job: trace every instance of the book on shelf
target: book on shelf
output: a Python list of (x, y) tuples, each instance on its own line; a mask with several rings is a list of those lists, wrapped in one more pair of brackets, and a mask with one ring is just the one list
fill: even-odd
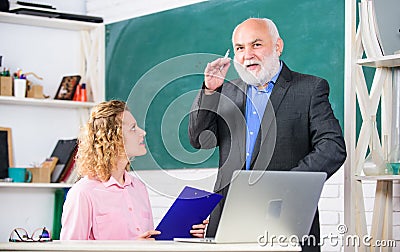
[(71, 157), (69, 162), (65, 167), (65, 168), (61, 174), (57, 182), (65, 182), (68, 178), (70, 175), (72, 171), (75, 167), (75, 158), (77, 153), (77, 149), (79, 148), (76, 147)]
[(59, 182), (62, 175), (66, 173), (74, 160), (78, 144), (77, 143), (77, 139), (62, 139), (57, 141), (57, 143), (51, 155), (52, 156), (58, 157), (58, 162), (51, 175), (51, 182), (54, 183)]
[(56, 8), (50, 4), (46, 3), (38, 3), (35, 1), (17, 1), (13, 0), (15, 1), (10, 1), (9, 12), (18, 14), (29, 15), (44, 17), (59, 19), (63, 19), (95, 23), (103, 23), (103, 17), (91, 16), (75, 13), (69, 13), (62, 11), (57, 10)]
[(68, 184), (73, 184), (77, 182), (80, 178), (80, 177), (76, 168), (76, 165), (74, 169), (72, 169), (71, 173), (66, 179), (64, 182)]

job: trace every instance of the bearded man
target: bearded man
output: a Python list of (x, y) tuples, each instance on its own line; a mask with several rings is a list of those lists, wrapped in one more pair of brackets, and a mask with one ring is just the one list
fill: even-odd
[[(234, 65), (241, 79), (224, 82), (230, 63), (230, 58), (220, 58), (208, 64), (204, 72), (205, 76), (203, 86), (193, 103), (189, 121), (189, 137), (192, 146), (199, 149), (219, 147), (219, 167), (214, 191), (226, 197), (233, 172), (240, 169), (255, 170), (302, 171), (326, 172), (329, 179), (341, 166), (346, 159), (346, 150), (341, 128), (338, 121), (335, 117), (329, 101), (329, 86), (327, 81), (321, 78), (292, 71), (279, 58), (282, 53), (284, 44), (274, 23), (270, 19), (250, 18), (238, 25), (233, 31), (232, 40), (234, 51)], [(310, 232), (316, 242), (301, 244), (304, 251), (320, 251), (319, 241), (320, 237), (318, 210), (317, 211)], [(211, 215), (207, 231), (207, 237), (214, 237), (224, 204), (223, 199)], [(252, 213), (242, 213), (244, 218)]]

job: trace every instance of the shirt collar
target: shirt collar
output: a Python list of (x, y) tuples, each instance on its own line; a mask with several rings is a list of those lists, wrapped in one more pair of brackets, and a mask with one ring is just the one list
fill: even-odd
[(278, 72), (277, 71), (276, 75), (273, 76), (269, 82), (273, 82), (271, 83), (275, 84), (281, 72), (282, 68), (282, 63), (283, 62), (279, 61), (280, 62), (280, 66)]
[(120, 185), (115, 178), (111, 176), (109, 180), (105, 182), (103, 182), (103, 185), (106, 187), (110, 187), (114, 185), (119, 187), (122, 188), (126, 187), (131, 185), (134, 186), (133, 181), (131, 177), (127, 171), (124, 171), (124, 175), (125, 181), (123, 185)]

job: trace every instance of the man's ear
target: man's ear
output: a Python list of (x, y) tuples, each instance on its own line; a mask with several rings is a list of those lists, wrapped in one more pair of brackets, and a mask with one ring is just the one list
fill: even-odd
[(277, 41), (276, 45), (276, 49), (278, 53), (278, 54), (280, 57), (283, 51), (284, 45), (284, 44), (283, 40), (280, 38), (278, 38)]

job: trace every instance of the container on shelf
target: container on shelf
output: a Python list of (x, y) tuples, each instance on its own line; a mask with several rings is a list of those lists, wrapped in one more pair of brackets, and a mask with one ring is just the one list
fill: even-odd
[(364, 162), (363, 170), (364, 174), (368, 176), (372, 176), (383, 175), (391, 173), (391, 169), (390, 165), (388, 165), (384, 158), (383, 154), (380, 148), (377, 147), (379, 147), (379, 143), (375, 140), (374, 141), (375, 136), (376, 122), (376, 116), (371, 116), (371, 130), (370, 143), (369, 145), (370, 151)]
[(398, 145), (396, 145), (389, 155), (388, 160), (388, 161), (391, 166), (392, 170), (392, 174), (395, 175), (399, 175), (400, 161), (400, 146)]

